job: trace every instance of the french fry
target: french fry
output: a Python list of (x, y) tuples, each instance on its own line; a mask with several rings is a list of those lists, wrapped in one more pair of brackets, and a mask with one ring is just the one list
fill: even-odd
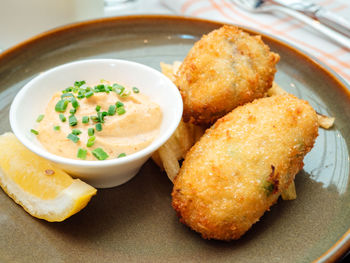
[(166, 143), (165, 145), (170, 149), (177, 160), (181, 159), (183, 154), (183, 151), (178, 139), (176, 135), (177, 132), (175, 132)]
[(282, 199), (285, 200), (292, 200), (296, 199), (297, 195), (296, 194), (296, 190), (294, 180), (293, 180), (287, 189), (282, 192), (281, 195)]
[(157, 151), (153, 153), (151, 157), (153, 161), (158, 165), (156, 166), (159, 166), (161, 170), (164, 170), (163, 162), (162, 161), (159, 154), (159, 151)]
[(288, 94), (288, 92), (283, 89), (275, 82), (273, 82), (272, 86), (267, 92), (267, 96), (269, 97), (277, 95)]
[(165, 143), (163, 146), (158, 149), (158, 152), (163, 165), (165, 172), (166, 170), (167, 175), (172, 182), (178, 173), (180, 169), (180, 166), (176, 154), (173, 150), (171, 146), (171, 143)]
[(193, 145), (200, 137), (204, 133), (204, 129), (201, 127), (186, 123), (181, 120), (178, 127), (174, 133), (167, 142), (156, 151), (152, 156), (153, 161), (163, 170), (163, 168), (172, 182), (175, 177), (180, 169), (179, 161), (185, 158), (186, 154)]
[(193, 130), (194, 142), (196, 142), (201, 138), (205, 131), (205, 128), (201, 127), (202, 126), (193, 125)]
[[(176, 130), (169, 140), (155, 152), (152, 156), (153, 161), (163, 170), (166, 172), (170, 180), (173, 181), (180, 169), (179, 161), (185, 158), (186, 154), (196, 141), (201, 137), (204, 132), (204, 128), (188, 123), (186, 123), (181, 120)], [(176, 61), (172, 64), (160, 63), (161, 69), (163, 74), (173, 81), (175, 80), (175, 76), (177, 71), (181, 64), (181, 61)]]
[(177, 71), (181, 64), (181, 62), (180, 61), (176, 61), (172, 64), (168, 64), (161, 62), (160, 65), (162, 73), (167, 76), (170, 80), (174, 81), (175, 80), (175, 76)]
[(187, 152), (192, 146), (194, 143), (194, 139), (190, 129), (188, 127), (187, 123), (185, 123), (182, 121), (181, 121), (175, 133), (175, 136), (180, 146), (182, 151), (181, 156), (181, 158), (185, 158), (185, 156)]
[(328, 129), (332, 127), (334, 123), (335, 119), (334, 117), (331, 117), (318, 113), (317, 114), (319, 126), (325, 129)]
[(160, 65), (162, 73), (166, 76), (171, 80), (174, 81), (174, 77), (175, 79), (173, 72), (173, 66), (170, 64), (168, 64), (161, 62)]

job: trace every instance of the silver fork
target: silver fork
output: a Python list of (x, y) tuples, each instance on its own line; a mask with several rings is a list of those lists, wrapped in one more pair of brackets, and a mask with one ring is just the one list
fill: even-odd
[[(289, 8), (283, 4), (282, 6), (283, 1), (279, 0), (274, 1), (272, 0), (230, 0), (234, 3), (241, 8), (247, 11), (256, 13), (263, 12), (282, 12), (287, 14), (301, 21), (344, 47), (350, 50), (350, 39), (343, 35), (337, 32), (322, 24), (318, 21), (314, 19), (307, 16), (307, 15), (320, 19), (316, 15), (318, 11), (326, 12), (318, 6), (310, 2), (297, 0), (288, 1)], [(332, 23), (338, 22), (337, 29), (341, 28), (340, 27), (339, 23), (342, 22), (342, 24), (350, 23), (344, 19), (338, 18), (336, 19), (334, 15), (329, 15), (327, 12), (327, 17), (334, 18)], [(303, 11), (304, 14), (299, 12), (297, 11)], [(344, 30), (347, 30), (346, 25)], [(296, 11), (290, 8), (298, 10)]]

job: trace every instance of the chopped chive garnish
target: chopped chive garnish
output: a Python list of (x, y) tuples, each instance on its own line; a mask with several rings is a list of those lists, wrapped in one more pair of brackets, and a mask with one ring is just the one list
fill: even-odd
[(100, 123), (104, 123), (104, 117), (108, 115), (108, 112), (104, 111), (103, 112), (99, 112), (97, 113), (99, 120)]
[(68, 100), (59, 100), (55, 106), (55, 110), (58, 112), (64, 112), (66, 109), (69, 102)]
[(117, 83), (113, 83), (115, 84), (112, 84), (113, 88), (117, 88), (115, 89), (120, 88), (125, 88), (123, 86)]
[(87, 98), (91, 97), (94, 93), (93, 91), (89, 91), (85, 93), (85, 97)]
[(125, 157), (126, 155), (126, 153), (122, 153), (118, 155), (117, 158)]
[(130, 91), (126, 91), (126, 90), (119, 95), (122, 97), (126, 97), (130, 95), (132, 93)]
[(108, 87), (103, 84), (99, 84), (101, 85), (98, 85), (98, 89), (102, 92), (110, 91), (106, 88)]
[(88, 128), (88, 134), (89, 136), (93, 136), (94, 134), (94, 128)]
[(140, 92), (138, 88), (137, 87), (133, 87), (132, 89), (134, 93), (139, 93)]
[(118, 115), (121, 115), (125, 113), (126, 111), (124, 107), (120, 107), (116, 109)]
[(97, 112), (98, 122), (103, 123), (104, 123), (104, 119), (103, 112), (99, 112), (101, 111)]
[(124, 91), (125, 89), (126, 88), (120, 85), (115, 83), (114, 85), (113, 83), (113, 88), (114, 88), (116, 93), (119, 95), (121, 95)]
[(33, 129), (29, 130), (32, 131), (30, 132), (36, 135), (40, 134), (39, 133), (37, 130)]
[(107, 153), (101, 148), (97, 148), (93, 150), (92, 153), (98, 160), (104, 160), (108, 158), (109, 157)]
[(78, 94), (77, 97), (78, 99), (82, 99), (86, 96), (83, 94)]
[(69, 139), (75, 143), (77, 143), (79, 141), (79, 137), (71, 133), (69, 134), (68, 134), (67, 138)]
[(70, 126), (74, 126), (77, 125), (78, 122), (75, 116), (74, 115), (70, 115), (72, 116), (69, 116), (69, 124)]
[(80, 87), (86, 83), (83, 79), (82, 81), (76, 81), (74, 82), (74, 86), (79, 87)]
[(40, 122), (44, 119), (44, 115), (42, 114), (38, 116), (36, 121), (39, 122)]
[(95, 136), (91, 136), (90, 138), (89, 136), (87, 143), (87, 147), (90, 147), (94, 145), (96, 137)]
[(97, 112), (100, 111), (101, 107), (100, 105), (97, 105), (95, 109), (96, 109)]
[(76, 97), (72, 97), (71, 100), (72, 105), (75, 109), (79, 107), (79, 103), (78, 102), (75, 98)]
[(87, 116), (83, 116), (82, 119), (82, 123), (86, 124), (87, 123), (89, 122), (89, 117)]
[(81, 134), (83, 132), (81, 130), (77, 129), (73, 129), (72, 132), (72, 134), (77, 135)]
[(61, 99), (64, 99), (66, 97), (72, 97), (75, 95), (71, 94), (73, 93), (67, 92), (61, 95)]
[(273, 182), (265, 181), (263, 185), (263, 187), (267, 196), (268, 196), (272, 194), (275, 188), (274, 184), (272, 183)]
[(66, 121), (66, 117), (61, 113), (60, 112), (59, 117), (62, 122), (65, 122)]
[(96, 116), (91, 116), (91, 120), (94, 122), (98, 122), (99, 120), (100, 119)]
[(95, 92), (105, 92), (110, 90), (107, 89), (106, 91), (106, 88), (104, 84), (100, 84), (94, 87)]
[(84, 159), (82, 160), (86, 159), (87, 151), (86, 149), (79, 148), (77, 154), (77, 158)]
[(116, 105), (110, 105), (108, 111), (108, 115), (111, 116), (115, 115), (116, 111)]
[(60, 126), (55, 126), (52, 128), (56, 131), (59, 131), (60, 130)]
[(119, 101), (116, 102), (116, 107), (118, 108), (124, 106), (124, 103), (123, 103)]
[(97, 123), (95, 126), (96, 130), (98, 131), (102, 131), (102, 124), (101, 123)]
[(71, 110), (69, 111), (71, 114), (75, 114), (76, 113), (76, 109), (75, 108), (71, 108), (73, 109), (69, 109)]

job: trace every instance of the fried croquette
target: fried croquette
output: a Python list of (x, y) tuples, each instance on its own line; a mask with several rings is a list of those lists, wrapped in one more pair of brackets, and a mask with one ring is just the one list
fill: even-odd
[(201, 234), (203, 238), (209, 239), (230, 240), (240, 238), (277, 200), (281, 192), (293, 182), (295, 175), (303, 168), (303, 158), (312, 148), (318, 133), (318, 127), (317, 116), (314, 110), (307, 102), (290, 95), (278, 95), (271, 97), (258, 99), (251, 103), (238, 107), (215, 123), (188, 152), (179, 173), (175, 179), (172, 195), (172, 204), (182, 222)]
[(279, 60), (279, 55), (271, 52), (268, 46), (263, 43), (260, 36), (252, 36), (240, 30), (234, 26), (224, 26), (203, 36), (191, 49), (176, 74), (175, 83), (181, 92), (184, 104), (184, 112), (183, 117), (185, 122), (189, 121), (195, 124), (201, 125), (202, 124), (206, 125), (214, 123), (217, 119), (223, 116), (238, 106), (262, 97), (271, 86), (276, 72), (275, 65)]

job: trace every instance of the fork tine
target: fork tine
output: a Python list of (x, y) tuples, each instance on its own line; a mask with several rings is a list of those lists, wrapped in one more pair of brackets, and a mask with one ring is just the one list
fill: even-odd
[(251, 11), (255, 11), (255, 9), (260, 7), (260, 6), (264, 4), (264, 0), (230, 0), (241, 8)]

